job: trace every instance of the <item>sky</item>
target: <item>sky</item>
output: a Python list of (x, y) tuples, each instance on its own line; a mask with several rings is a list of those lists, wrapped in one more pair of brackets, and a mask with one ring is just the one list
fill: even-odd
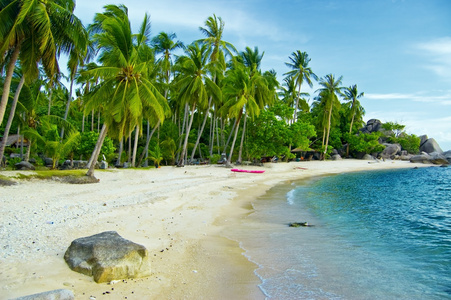
[[(242, 51), (247, 47), (257, 47), (264, 55), (261, 67), (263, 71), (275, 69), (280, 83), (289, 70), (285, 63), (289, 61), (289, 56), (296, 51), (307, 52), (311, 60), (309, 65), (319, 78), (331, 73), (336, 77), (343, 76), (343, 86), (348, 87), (355, 84), (365, 96), (360, 100), (367, 113), (363, 120), (378, 119), (384, 122), (395, 122), (406, 125), (406, 133), (420, 135), (425, 134), (436, 140), (444, 151), (451, 150), (451, 1), (447, 0), (244, 0), (237, 1), (215, 0), (188, 1), (184, 0), (123, 0), (119, 2), (112, 0), (77, 0), (75, 13), (85, 25), (92, 23), (95, 13), (102, 12), (105, 4), (123, 4), (127, 6), (133, 30), (137, 32), (146, 12), (151, 17), (151, 35), (155, 36), (162, 31), (176, 34), (178, 39), (187, 45), (203, 37), (198, 28), (204, 26), (206, 19), (214, 14), (222, 18), (225, 23), (223, 39)], [(303, 86), (302, 91), (309, 92), (313, 99), (319, 86), (316, 82), (313, 87)]]

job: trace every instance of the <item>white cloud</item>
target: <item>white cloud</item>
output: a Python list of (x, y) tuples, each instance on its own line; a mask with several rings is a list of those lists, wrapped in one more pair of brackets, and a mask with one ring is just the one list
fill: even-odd
[[(447, 106), (451, 105), (451, 90), (449, 91), (443, 91), (421, 92), (405, 94), (401, 93), (387, 93), (383, 94), (369, 93), (365, 93), (365, 98), (373, 100), (409, 100), (417, 102), (430, 103), (438, 104)], [(439, 95), (436, 94), (439, 93)]]
[(417, 44), (415, 48), (422, 51), (423, 57), (426, 62), (423, 67), (432, 71), (445, 81), (451, 82), (451, 37), (444, 37), (440, 38), (434, 39), (428, 42)]

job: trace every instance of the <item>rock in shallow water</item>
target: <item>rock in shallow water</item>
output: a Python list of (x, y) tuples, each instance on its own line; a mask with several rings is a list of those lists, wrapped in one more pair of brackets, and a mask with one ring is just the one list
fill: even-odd
[(145, 277), (151, 275), (150, 263), (147, 249), (143, 246), (122, 238), (116, 231), (107, 231), (92, 236), (80, 238), (73, 241), (65, 253), (64, 258), (66, 262), (72, 270), (93, 277), (97, 283), (108, 282), (115, 280), (131, 278)]

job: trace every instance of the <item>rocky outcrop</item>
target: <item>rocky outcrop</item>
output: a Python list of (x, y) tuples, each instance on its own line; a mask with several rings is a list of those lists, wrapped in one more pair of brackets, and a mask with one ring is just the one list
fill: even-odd
[(398, 144), (390, 144), (384, 143), (386, 144), (382, 144), (387, 147), (384, 149), (380, 155), (382, 158), (389, 159), (393, 159), (397, 154), (401, 152), (401, 146)]
[(370, 119), (367, 123), (365, 127), (364, 127), (359, 130), (363, 133), (370, 133), (380, 131), (382, 130), (382, 123), (380, 120), (374, 119)]
[(339, 154), (335, 154), (331, 156), (331, 159), (334, 160), (341, 160), (342, 158)]
[(422, 163), (431, 164), (442, 165), (446, 165), (450, 163), (444, 155), (437, 152), (431, 153), (429, 154), (425, 152), (420, 153), (422, 154), (412, 156), (410, 159), (410, 162), (415, 163)]
[(450, 164), (451, 162), (451, 150), (447, 150), (449, 151), (444, 152), (443, 155), (448, 161)]
[(30, 162), (22, 161), (20, 162), (15, 164), (15, 168), (18, 170), (35, 170), (35, 168)]
[(425, 141), (425, 142), (420, 144), (420, 146), (419, 150), (422, 152), (431, 153), (436, 152), (442, 154), (443, 152), (439, 145), (435, 140), (434, 138), (430, 138)]
[(54, 290), (36, 294), (21, 297), (13, 299), (11, 300), (71, 300), (75, 299), (74, 294), (72, 291), (65, 289), (57, 289), (59, 290)]
[(89, 276), (93, 276), (94, 280), (98, 283), (130, 278), (145, 277), (151, 275), (150, 262), (147, 249), (143, 246), (132, 242), (123, 238), (115, 231), (107, 231), (92, 236), (80, 238), (73, 241), (65, 253), (64, 258), (66, 262), (72, 270)]

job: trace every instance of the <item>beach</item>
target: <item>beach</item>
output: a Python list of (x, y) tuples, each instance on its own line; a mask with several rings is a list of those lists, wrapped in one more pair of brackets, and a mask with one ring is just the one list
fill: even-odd
[[(249, 166), (240, 167), (249, 170), (265, 170), (264, 174), (236, 173), (220, 165), (188, 166), (183, 168), (167, 167), (146, 170), (126, 169), (111, 169), (104, 171), (96, 171), (95, 175), (100, 181), (95, 184), (78, 185), (42, 180), (19, 181), (15, 186), (1, 187), (0, 228), (1, 238), (0, 273), (0, 299), (8, 299), (61, 288), (73, 290), (76, 299), (102, 298), (119, 299), (261, 299), (265, 298), (258, 287), (260, 280), (254, 273), (256, 266), (244, 256), (238, 242), (226, 238), (227, 228), (252, 212), (252, 202), (271, 188), (283, 182), (317, 176), (355, 171), (421, 167), (425, 165), (401, 161), (389, 161), (340, 160), (279, 163), (267, 163), (263, 167)], [(123, 237), (148, 248), (151, 261), (152, 275), (145, 278), (121, 281), (112, 285), (107, 283), (97, 284), (92, 278), (70, 270), (63, 259), (64, 253), (74, 239), (112, 230), (116, 231)], [(0, 175), (9, 176), (25, 171), (2, 171)]]

